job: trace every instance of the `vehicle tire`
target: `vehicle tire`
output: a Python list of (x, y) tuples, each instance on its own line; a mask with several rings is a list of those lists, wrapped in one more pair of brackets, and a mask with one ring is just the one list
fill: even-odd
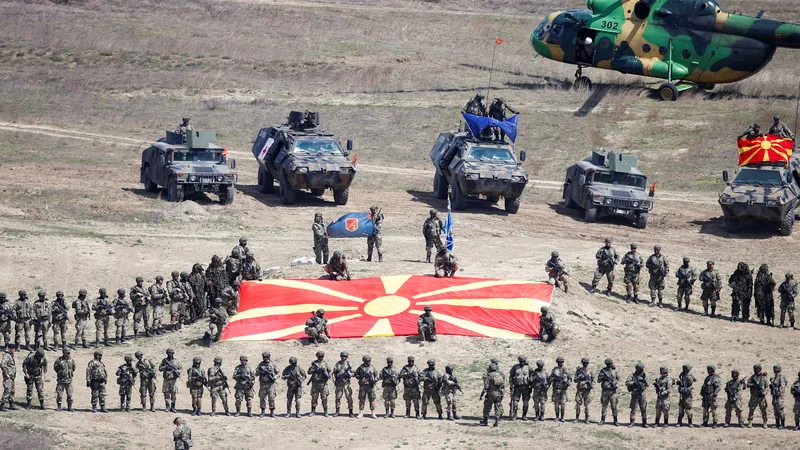
[(667, 82), (661, 85), (658, 90), (660, 99), (663, 101), (675, 101), (678, 99), (679, 93), (676, 86), (673, 83)]
[(333, 190), (333, 195), (335, 204), (340, 205), (346, 205), (349, 199), (349, 188), (347, 189)]
[(144, 182), (143, 181), (145, 191), (151, 193), (158, 192), (158, 185), (152, 181), (151, 173), (151, 169), (149, 165), (144, 168), (144, 172), (143, 176)]
[(448, 189), (448, 184), (446, 179), (443, 175), (438, 172), (436, 172), (434, 176), (433, 189), (434, 194), (435, 198), (442, 200), (447, 199)]
[(792, 234), (795, 218), (793, 209), (789, 209), (782, 218), (780, 228), (780, 233), (784, 236), (788, 236)]
[(235, 190), (233, 185), (229, 185), (222, 188), (219, 194), (220, 202), (224, 205), (228, 205), (232, 203), (234, 199), (235, 194)]
[(740, 227), (740, 221), (739, 219), (729, 218), (730, 219), (726, 219), (726, 228), (727, 232), (731, 233), (735, 233), (739, 231)]
[(167, 200), (171, 202), (181, 202), (184, 198), (184, 194), (183, 190), (178, 189), (178, 185), (177, 181), (173, 176), (168, 180), (166, 190), (167, 196)]
[(563, 196), (564, 202), (566, 207), (572, 209), (577, 208), (579, 205), (572, 199), (571, 194), (571, 186), (568, 182), (564, 189)]
[(598, 208), (589, 201), (588, 202), (585, 208), (584, 217), (585, 222), (590, 223), (596, 222), (597, 220)]
[(592, 83), (591, 81), (588, 77), (582, 76), (580, 77), (579, 77), (574, 81), (573, 86), (576, 89), (589, 89), (589, 91), (592, 87)]
[(296, 191), (290, 186), (287, 175), (283, 174), (280, 181), (280, 200), (283, 205), (291, 205), (295, 203), (296, 199)]
[(649, 214), (647, 213), (642, 213), (638, 215), (638, 216), (635, 223), (636, 228), (643, 229), (645, 229), (647, 225)]
[(326, 189), (311, 189), (311, 194), (315, 196), (321, 196), (324, 194), (325, 190)]
[(519, 211), (521, 201), (521, 197), (514, 198), (504, 198), (505, 208), (506, 212), (510, 214), (515, 214)]
[(272, 192), (274, 188), (274, 178), (271, 173), (267, 170), (259, 169), (258, 178), (258, 188), (259, 192), (264, 194), (268, 194)]
[(453, 183), (452, 196), (452, 205), (453, 209), (458, 210), (463, 210), (467, 208), (467, 198), (464, 194), (459, 185), (457, 181)]
[(494, 205), (498, 203), (500, 199), (500, 196), (486, 196), (486, 200), (491, 204)]

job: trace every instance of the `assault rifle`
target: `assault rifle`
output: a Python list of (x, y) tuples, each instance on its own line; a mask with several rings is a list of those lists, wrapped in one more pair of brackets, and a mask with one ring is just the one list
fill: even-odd
[[(124, 368), (128, 365), (126, 364), (125, 364), (119, 368), (120, 377), (125, 381), (124, 385), (131, 386), (133, 386), (135, 383), (133, 372), (128, 370), (124, 370)], [(124, 383), (119, 383), (122, 384)]]
[(201, 386), (206, 386), (208, 385), (208, 381), (206, 377), (199, 371), (194, 371), (190, 377), (189, 382), (192, 383), (197, 384), (198, 382)]
[[(55, 302), (52, 304), (53, 310), (53, 322), (60, 322), (64, 320), (69, 321), (68, 313), (65, 307), (59, 302)], [(0, 311), (0, 317), (2, 317), (2, 311)]]
[(658, 383), (653, 383), (654, 391), (655, 389), (658, 398), (663, 398), (670, 394), (670, 386), (659, 386)]
[(643, 394), (645, 390), (642, 386), (641, 381), (637, 375), (635, 374), (632, 376), (633, 384), (632, 388), (630, 392), (635, 393)]
[(145, 375), (145, 378), (155, 380), (156, 378), (156, 374), (155, 370), (148, 367), (144, 364), (142, 362), (138, 362), (137, 364), (137, 368), (139, 369), (141, 373)]
[(710, 276), (710, 272), (704, 271), (700, 276), (700, 280), (704, 285), (709, 284), (712, 286), (715, 291), (719, 292), (721, 289), (720, 283), (715, 279)]
[(112, 307), (110, 303), (106, 302), (98, 302), (100, 307), (102, 307), (104, 311), (105, 311), (107, 316), (113, 316), (114, 312)]
[(583, 382), (588, 384), (588, 389), (593, 389), (594, 385), (594, 381), (587, 375), (583, 368), (584, 367), (579, 367), (576, 371), (576, 377), (575, 379), (576, 385), (581, 385), (579, 384)]
[(150, 303), (150, 300), (148, 295), (147, 295), (145, 290), (140, 291), (134, 288), (131, 291), (131, 296), (130, 294), (131, 301), (134, 303), (135, 307), (139, 300), (144, 299), (145, 305), (145, 306)]
[[(555, 373), (551, 373), (551, 377), (552, 377), (554, 382), (552, 384), (559, 387), (559, 389), (565, 389), (568, 387), (568, 383), (566, 379), (562, 376), (560, 375), (556, 375)], [(565, 385), (564, 387), (560, 387), (559, 385)]]
[[(309, 371), (309, 375), (316, 373), (320, 373), (324, 379), (324, 382), (327, 382), (331, 378), (329, 373), (327, 369), (317, 364), (317, 361), (312, 361), (311, 367)], [(306, 384), (311, 384), (312, 380), (312, 376), (309, 376), (309, 380)]]
[(258, 366), (256, 373), (259, 377), (264, 376), (268, 383), (275, 383), (275, 373), (270, 365), (267, 365), (265, 370), (261, 368), (265, 366)]
[(461, 388), (457, 378), (455, 376), (451, 376), (452, 381), (454, 382), (454, 386), (457, 390), (463, 394), (463, 390)]
[(787, 294), (786, 295), (791, 303), (795, 301), (796, 294), (791, 292), (792, 291), (788, 288), (789, 284), (790, 283), (786, 282), (780, 285), (778, 289), (779, 293)]
[[(432, 375), (432, 371), (426, 370), (425, 369), (424, 374), (426, 382), (424, 383), (423, 387), (428, 390), (439, 391), (441, 388), (441, 381), (435, 379)], [(434, 384), (432, 388), (428, 387), (430, 384)]]
[(347, 382), (351, 379), (352, 375), (351, 371), (352, 369), (351, 365), (347, 362), (345, 370), (340, 373), (336, 376), (335, 384), (339, 385), (343, 382)]
[(741, 381), (740, 383), (733, 385), (735, 384), (727, 384), (725, 388), (725, 391), (728, 397), (728, 400), (733, 400), (736, 396), (738, 392), (741, 385)]
[(800, 397), (800, 384), (799, 386), (796, 382), (791, 388), (790, 393), (795, 397)]
[(384, 369), (381, 370), (380, 377), (382, 381), (387, 382), (388, 382), (389, 385), (393, 386), (397, 386), (397, 381), (394, 376), (387, 371), (385, 367)]
[[(242, 370), (241, 372), (240, 370), (240, 379), (239, 381), (242, 385), (245, 391), (248, 391), (252, 389), (255, 383), (255, 380), (246, 372)], [(237, 366), (240, 367), (242, 366)]]
[(563, 266), (561, 266), (551, 260), (548, 260), (546, 264), (546, 268), (550, 271), (554, 271), (558, 275), (569, 275)]
[(415, 387), (418, 386), (419, 381), (417, 377), (409, 370), (404, 366), (399, 373), (399, 377), (404, 380), (404, 385), (408, 384), (407, 385)]
[(175, 367), (169, 360), (170, 359), (164, 358), (163, 363), (167, 365), (166, 366), (167, 372), (171, 372), (175, 374), (177, 378), (182, 380), (180, 373)]
[(131, 309), (129, 305), (125, 302), (120, 300), (121, 299), (117, 299), (114, 306), (116, 309), (116, 314), (118, 314), (125, 315), (130, 313)]
[(221, 369), (219, 369), (218, 374), (219, 372), (219, 377), (222, 381), (223, 383), (223, 388), (226, 389), (230, 394), (230, 389), (227, 376), (223, 373)]
[(682, 378), (680, 377), (679, 376), (678, 385), (678, 392), (682, 394), (687, 394), (691, 391), (691, 387), (692, 385), (690, 376), (686, 375), (688, 376)]
[(371, 372), (367, 373), (361, 366), (356, 370), (355, 374), (356, 378), (360, 380), (365, 378), (373, 385), (377, 384), (378, 379), (377, 381), (376, 375), (373, 374), (376, 372)]
[(678, 286), (691, 286), (696, 282), (696, 278), (690, 275), (689, 270), (691, 269), (687, 268), (684, 272), (682, 265), (676, 271), (675, 275), (678, 280)]
[(777, 399), (783, 394), (783, 388), (781, 384), (777, 378), (770, 379), (770, 386), (771, 395), (774, 403)]
[(550, 385), (547, 377), (538, 375), (536, 371), (535, 370), (533, 374), (534, 376), (534, 384), (538, 383), (544, 391), (547, 391)]
[(600, 251), (602, 255), (601, 258), (601, 262), (606, 261), (612, 266), (612, 269), (617, 263), (617, 261), (615, 261), (604, 248)]
[(291, 368), (288, 368), (284, 370), (283, 375), (287, 377), (289, 381), (293, 382), (296, 386), (297, 388), (302, 387), (302, 382), (298, 379), (296, 374), (295, 373)]

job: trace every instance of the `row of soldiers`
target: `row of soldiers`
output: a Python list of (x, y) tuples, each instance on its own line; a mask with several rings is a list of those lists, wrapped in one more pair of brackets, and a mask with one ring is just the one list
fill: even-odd
[[(731, 291), (731, 320), (749, 321), (751, 300), (755, 297), (756, 313), (762, 324), (774, 325), (774, 300), (773, 295), (776, 285), (780, 298), (780, 327), (784, 328), (787, 315), (790, 327), (795, 328), (794, 304), (798, 291), (792, 272), (785, 273), (785, 281), (778, 286), (766, 263), (760, 266), (754, 279), (753, 272), (746, 263), (740, 262), (728, 281)], [(660, 245), (655, 245), (652, 253), (645, 261), (638, 252), (638, 244), (630, 243), (630, 251), (620, 258), (620, 253), (612, 246), (612, 237), (607, 237), (602, 248), (596, 252), (597, 268), (592, 279), (591, 290), (597, 293), (600, 280), (605, 277), (607, 281), (606, 296), (611, 294), (616, 276), (615, 271), (617, 264), (623, 265), (626, 294), (625, 301), (639, 304), (639, 288), (642, 268), (649, 273), (648, 287), (650, 296), (650, 306), (662, 307), (666, 281), (670, 271), (670, 264)], [(693, 268), (689, 257), (684, 257), (681, 265), (673, 272), (677, 285), (677, 309), (688, 311), (695, 283), (700, 281), (701, 299), (705, 315), (715, 316), (717, 306), (723, 286), (723, 278), (715, 268), (715, 261), (707, 261), (705, 270), (699, 272)], [(545, 267), (551, 282), (568, 290), (569, 276), (558, 252), (553, 251)]]
[[(300, 408), (305, 386), (310, 385), (311, 404), (310, 417), (319, 413), (329, 418), (329, 385), (333, 383), (335, 407), (334, 416), (342, 415), (343, 398), (350, 417), (355, 417), (352, 380), (357, 384), (358, 416), (362, 418), (367, 407), (372, 418), (376, 418), (376, 402), (380, 385), (385, 418), (393, 418), (401, 385), (406, 417), (428, 418), (428, 405), (432, 401), (439, 419), (443, 419), (442, 397), (447, 420), (458, 420), (457, 394), (462, 391), (453, 365), (446, 365), (444, 374), (438, 371), (435, 360), (427, 360), (427, 368), (419, 370), (412, 355), (407, 358), (407, 364), (397, 370), (392, 357), (386, 358), (386, 365), (378, 371), (369, 355), (362, 356), (362, 364), (354, 368), (347, 352), (340, 352), (340, 359), (332, 368), (325, 360), (325, 351), (316, 351), (316, 358), (305, 371), (294, 357), (290, 357), (288, 365), (280, 371), (269, 352), (262, 353), (262, 361), (253, 369), (246, 355), (241, 355), (231, 374), (236, 416), (245, 413), (252, 418), (257, 381), (260, 417), (275, 416), (278, 382), (286, 383), (286, 417), (300, 417)], [(581, 365), (570, 372), (562, 356), (556, 357), (556, 366), (548, 373), (539, 359), (534, 370), (528, 366), (527, 356), (521, 355), (508, 374), (510, 401), (509, 420), (528, 420), (530, 400), (534, 400), (532, 420), (543, 421), (549, 390), (557, 421), (564, 422), (569, 388), (575, 383), (575, 422), (589, 423), (589, 405), (599, 382), (602, 417), (599, 424), (604, 425), (610, 408), (614, 425), (618, 427), (618, 401), (622, 380), (612, 359), (606, 359), (595, 380), (588, 358), (581, 358)], [(780, 365), (774, 365), (772, 378), (756, 363), (751, 376), (744, 378), (738, 369), (731, 370), (731, 379), (724, 383), (713, 365), (706, 366), (707, 375), (700, 386), (704, 426), (717, 427), (718, 395), (726, 393), (724, 426), (730, 426), (734, 413), (740, 426), (744, 426), (742, 392), (749, 389), (747, 427), (752, 426), (756, 409), (760, 410), (764, 429), (768, 426), (768, 394), (771, 398), (776, 428), (785, 429), (784, 397), (789, 384)], [(623, 384), (631, 396), (629, 426), (634, 426), (638, 408), (643, 428), (648, 428), (646, 390), (652, 385), (656, 395), (655, 426), (668, 426), (673, 392), (677, 386), (678, 402), (677, 426), (692, 425), (694, 389), (697, 382), (690, 364), (684, 364), (676, 380), (670, 377), (668, 368), (662, 366), (651, 385), (643, 363), (638, 363)], [(129, 412), (137, 375), (142, 412), (155, 411), (156, 380), (161, 372), (165, 411), (175, 412), (182, 367), (170, 347), (158, 367), (140, 351), (126, 357), (116, 371), (121, 411)], [(231, 415), (228, 405), (229, 379), (222, 367), (222, 357), (215, 357), (212, 366), (204, 371), (201, 358), (195, 357), (187, 370), (185, 383), (191, 397), (192, 415), (202, 416), (202, 399), (207, 390), (211, 398), (211, 416), (215, 415), (219, 401), (226, 415)], [(487, 425), (493, 408), (497, 427), (503, 415), (503, 399), (506, 389), (506, 378), (500, 369), (499, 360), (492, 358), (483, 376), (483, 389), (479, 398), (484, 400), (482, 424)], [(30, 409), (34, 388), (38, 395), (41, 409), (45, 409), (43, 387), (48, 364), (42, 349), (29, 353), (22, 364), (26, 385), (26, 408)], [(106, 386), (109, 376), (99, 350), (86, 367), (86, 384), (91, 390), (91, 412), (106, 412)], [(68, 347), (52, 366), (57, 375), (56, 398), (58, 412), (63, 410), (62, 401), (66, 396), (66, 411), (74, 411), (72, 382), (76, 368)], [(15, 345), (11, 344), (0, 357), (3, 387), (0, 411), (14, 408), (14, 383), (16, 378)], [(788, 390), (795, 399), (794, 408), (795, 430), (800, 429), (800, 376), (798, 372), (798, 378)]]

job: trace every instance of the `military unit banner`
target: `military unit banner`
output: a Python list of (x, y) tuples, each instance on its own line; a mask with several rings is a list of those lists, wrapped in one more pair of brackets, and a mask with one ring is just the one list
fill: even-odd
[(768, 135), (753, 139), (738, 139), (739, 166), (743, 166), (761, 163), (788, 162), (792, 154), (794, 143), (793, 139), (783, 138), (772, 135)]
[(222, 340), (287, 340), (305, 338), (304, 323), (317, 308), (324, 308), (332, 338), (352, 338), (390, 336), (409, 336), (418, 334), (417, 321), (425, 306), (431, 306), (436, 317), (436, 334), (516, 339), (528, 339), (539, 337), (540, 307), (550, 304), (554, 286), (540, 282), (471, 278), (439, 278), (417, 275), (399, 275), (354, 280), (349, 282), (314, 279), (246, 281), (241, 284), (239, 313), (232, 318), (223, 333)]
[(353, 212), (340, 217), (337, 221), (330, 223), (327, 228), (328, 234), (330, 238), (362, 238), (374, 235), (374, 225), (368, 212)]

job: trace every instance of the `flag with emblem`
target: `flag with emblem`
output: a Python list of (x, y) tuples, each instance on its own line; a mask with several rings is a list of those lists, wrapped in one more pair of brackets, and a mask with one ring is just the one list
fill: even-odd
[(452, 220), (451, 207), (451, 203), (448, 197), (447, 206), (447, 217), (444, 226), (445, 241), (446, 245), (448, 251), (453, 251), (454, 247), (453, 224)]
[(327, 227), (329, 238), (362, 238), (374, 235), (374, 226), (368, 212), (353, 212), (340, 217), (337, 221), (330, 223)]
[(222, 340), (288, 340), (306, 337), (304, 324), (313, 310), (324, 309), (332, 338), (350, 338), (418, 335), (417, 321), (425, 306), (431, 306), (437, 321), (437, 334), (515, 339), (538, 338), (541, 306), (549, 305), (554, 286), (539, 282), (473, 278), (439, 278), (417, 275), (398, 275), (354, 280), (347, 282), (316, 279), (302, 280), (281, 279), (243, 282), (241, 286), (239, 312), (231, 318), (222, 336)]
[(739, 166), (743, 166), (761, 163), (788, 162), (792, 154), (794, 143), (793, 139), (783, 138), (772, 135), (768, 135), (752, 139), (738, 139)]

